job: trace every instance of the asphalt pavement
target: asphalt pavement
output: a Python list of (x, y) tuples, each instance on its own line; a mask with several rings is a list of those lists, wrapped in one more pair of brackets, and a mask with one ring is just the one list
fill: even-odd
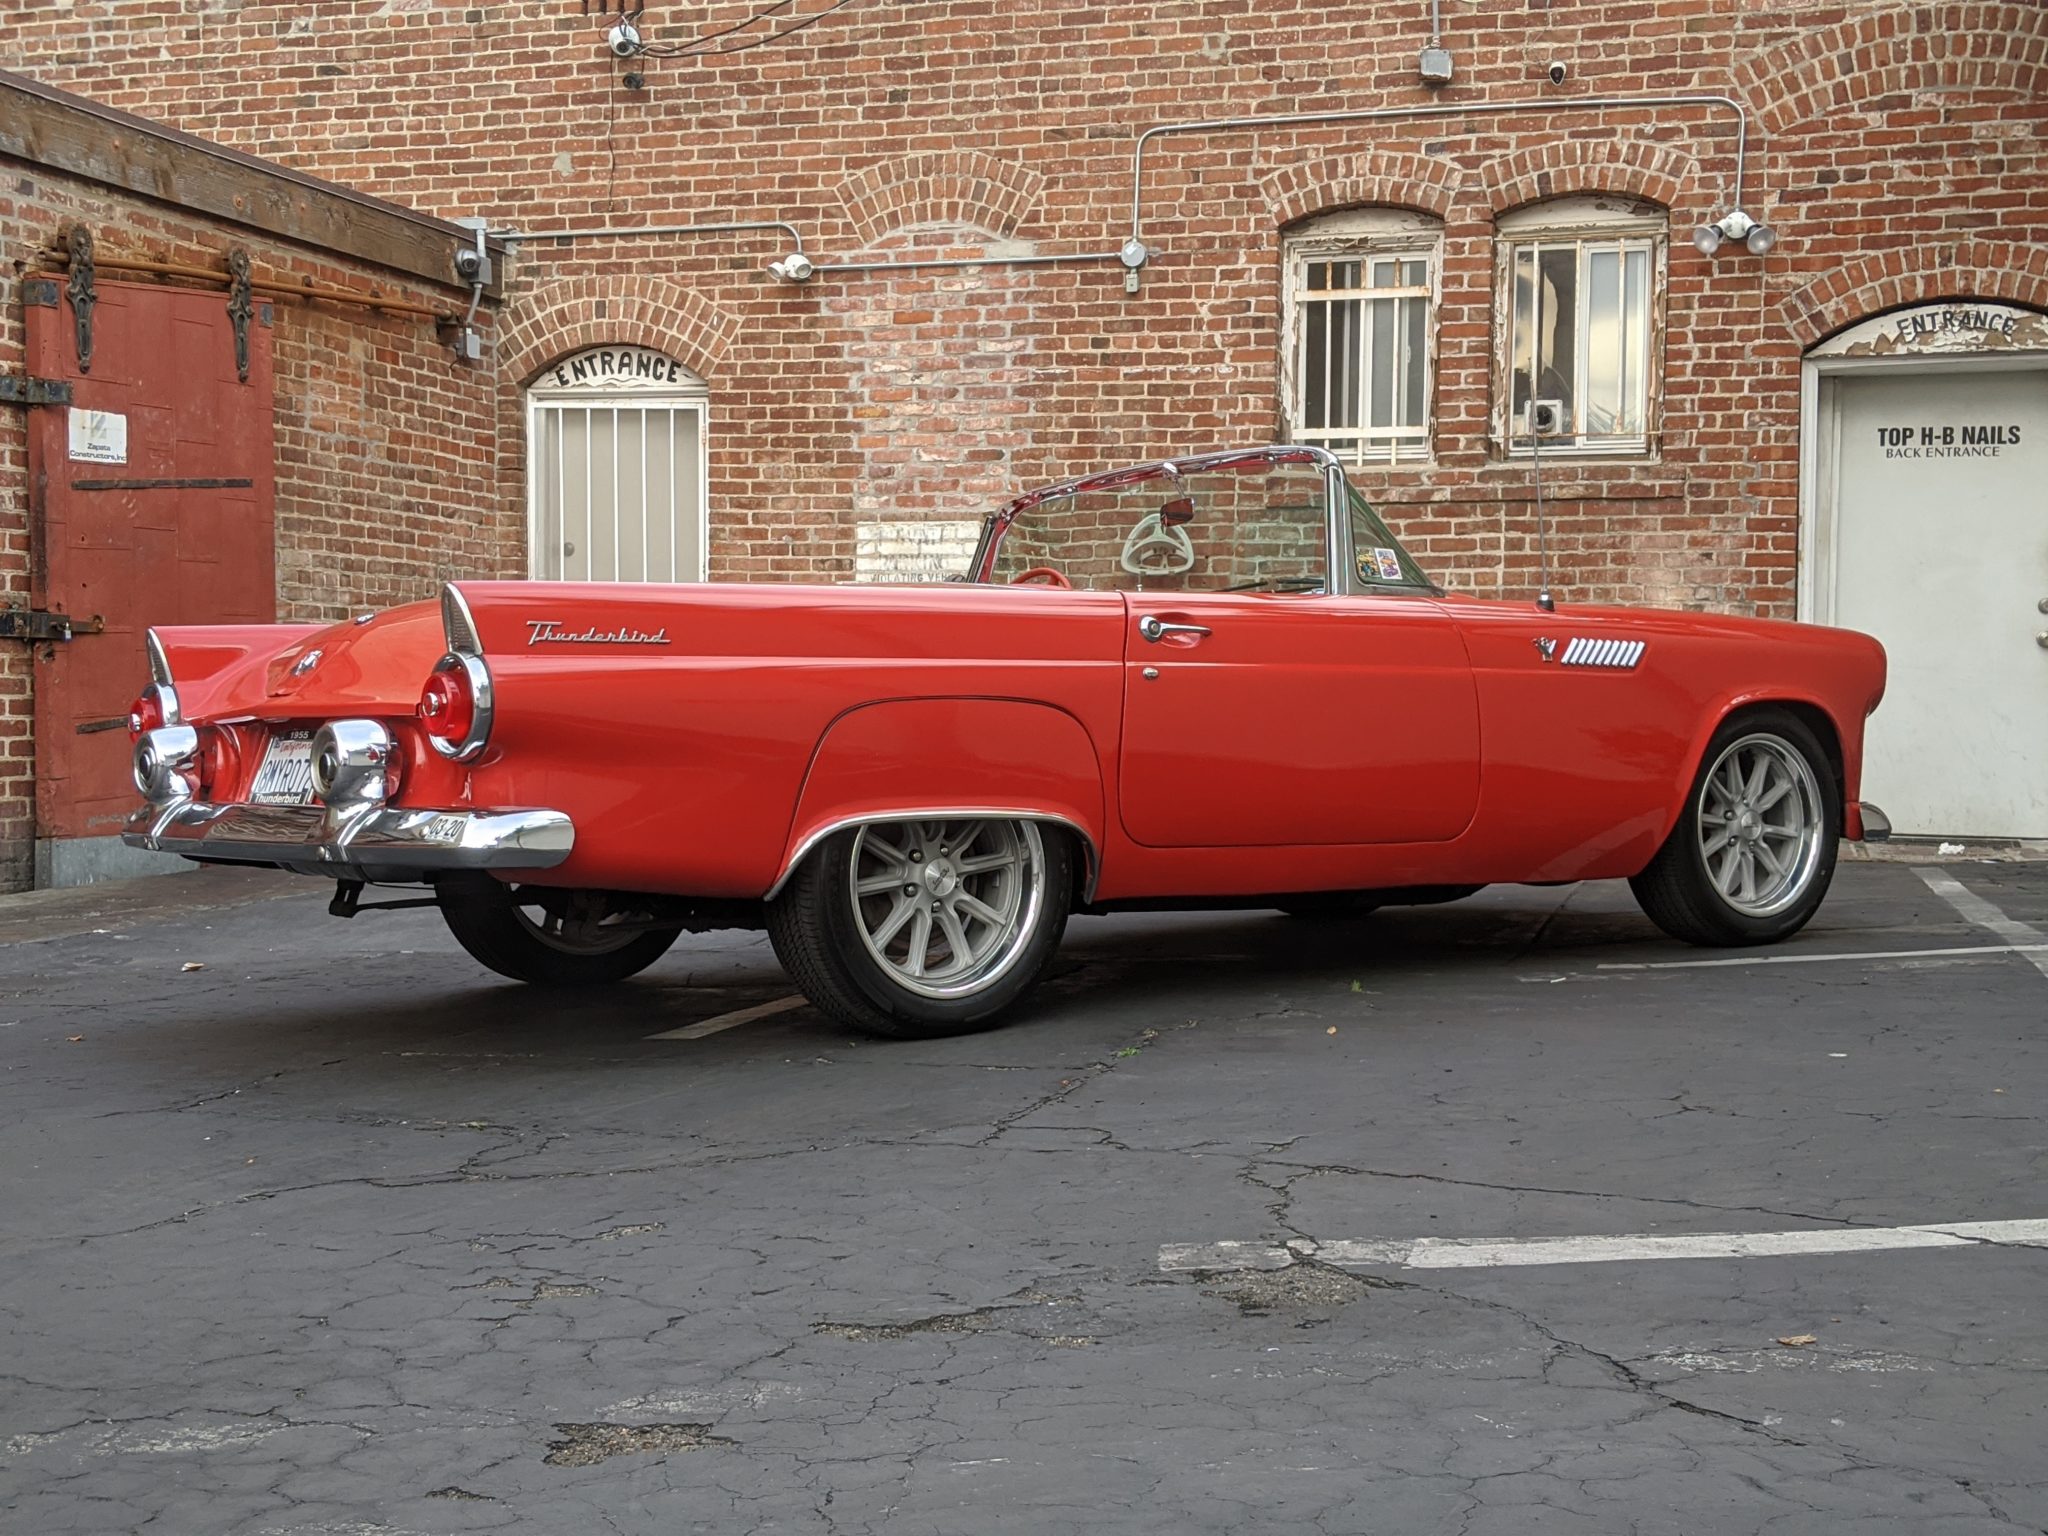
[(1658, 936), (1619, 885), (1494, 889), (1455, 905), (1326, 922), (1250, 913), (1076, 919), (1053, 981), (1002, 1031), (921, 1045), (852, 1039), (798, 1004), (758, 935), (689, 937), (647, 977), (607, 993), (559, 997), (492, 981), (421, 911), (332, 920), (311, 883), (221, 871), (0, 905), (0, 1525), (9, 1531), (214, 1536), (440, 1536), (450, 1532), (1137, 1533), (1962, 1533), (2048, 1530), (2048, 864), (1850, 864), (1807, 933), (1761, 953), (1689, 951)]

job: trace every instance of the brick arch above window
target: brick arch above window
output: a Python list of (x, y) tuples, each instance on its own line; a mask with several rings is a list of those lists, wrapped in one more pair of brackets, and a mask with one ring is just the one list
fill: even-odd
[(1969, 0), (1965, 3), (1896, 5), (1874, 8), (1834, 26), (1780, 38), (1740, 59), (1733, 70), (1736, 95), (1756, 105), (1760, 125), (1769, 133), (1859, 110), (1887, 97), (1934, 90), (2030, 98), (2048, 95), (2048, 9), (2037, 3), (1991, 3)]
[(1028, 166), (969, 148), (916, 154), (870, 164), (836, 189), (860, 244), (868, 245), (897, 230), (928, 225), (965, 226), (996, 237), (1009, 237), (1037, 205), (1045, 182), (1042, 175)]
[(1693, 156), (1667, 145), (1640, 140), (1607, 138), (1557, 140), (1487, 161), (1474, 177), (1494, 215), (1563, 195), (1626, 194), (1670, 208), (1678, 203), (1699, 173)]
[(1370, 150), (1344, 154), (1322, 156), (1281, 166), (1261, 179), (1260, 186), (1276, 223), (1284, 225), (1349, 207), (1380, 206), (1414, 209), (1447, 220), (1463, 180), (1461, 169), (1449, 160), (1407, 152)]
[(647, 346), (671, 356), (702, 378), (713, 377), (738, 328), (736, 318), (696, 291), (658, 277), (622, 274), (558, 279), (518, 297), (509, 305), (496, 350), (502, 375), (522, 385), (532, 380), (547, 364), (567, 354), (608, 343)]
[(2048, 311), (2048, 246), (1977, 240), (1949, 246), (1891, 249), (1835, 267), (1779, 301), (1780, 316), (1803, 350), (1853, 323), (1890, 309), (1949, 299), (1998, 300)]

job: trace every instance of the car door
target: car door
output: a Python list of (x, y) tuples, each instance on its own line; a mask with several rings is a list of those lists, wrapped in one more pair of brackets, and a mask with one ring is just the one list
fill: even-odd
[(1480, 731), (1475, 681), (1461, 636), (1441, 604), (1424, 595), (1127, 593), (1124, 707), (1118, 799), (1122, 825), (1134, 842), (1155, 847), (1424, 843), (1452, 840), (1471, 822), (1478, 802)]

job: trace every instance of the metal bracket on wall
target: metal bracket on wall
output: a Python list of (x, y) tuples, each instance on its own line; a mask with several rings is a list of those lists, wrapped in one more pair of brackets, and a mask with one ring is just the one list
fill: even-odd
[(233, 326), (235, 358), (239, 382), (247, 383), (249, 376), (249, 329), (254, 307), (253, 302), (250, 258), (245, 248), (235, 247), (228, 252), (229, 294), (226, 310)]
[(12, 404), (33, 407), (71, 404), (73, 397), (70, 381), (15, 375), (0, 375), (0, 404)]
[(59, 613), (37, 610), (8, 609), (0, 611), (0, 639), (10, 639), (36, 643), (55, 641), (69, 641), (79, 634), (95, 634), (104, 632), (103, 618), (97, 615), (90, 618), (75, 618)]
[(67, 294), (73, 309), (77, 358), (81, 374), (90, 372), (93, 348), (92, 311), (96, 303), (94, 284), (94, 243), (89, 229), (81, 224), (72, 226), (68, 238), (69, 260)]

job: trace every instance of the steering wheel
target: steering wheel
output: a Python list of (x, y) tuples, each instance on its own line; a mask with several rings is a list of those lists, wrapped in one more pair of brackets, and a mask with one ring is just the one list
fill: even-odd
[(1036, 566), (1028, 569), (1011, 578), (1010, 584), (1021, 584), (1042, 580), (1048, 585), (1061, 589), (1072, 590), (1072, 584), (1059, 570), (1046, 566)]

